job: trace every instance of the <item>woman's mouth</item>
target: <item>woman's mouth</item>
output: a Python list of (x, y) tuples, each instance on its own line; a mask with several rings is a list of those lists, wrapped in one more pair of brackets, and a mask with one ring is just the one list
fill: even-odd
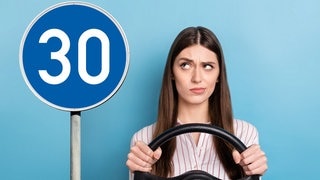
[(191, 91), (191, 92), (195, 94), (203, 94), (205, 92), (205, 88), (193, 88), (189, 90)]

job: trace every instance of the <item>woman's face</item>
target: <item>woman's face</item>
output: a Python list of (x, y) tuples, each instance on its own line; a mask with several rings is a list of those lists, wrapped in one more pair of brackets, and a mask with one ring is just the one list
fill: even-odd
[(208, 49), (200, 45), (194, 45), (189, 47), (188, 47), (181, 51), (176, 58), (173, 65), (173, 74), (177, 91), (179, 95), (179, 104), (190, 105), (195, 105), (204, 103), (208, 103), (209, 98), (213, 92), (218, 79), (220, 70), (218, 60), (216, 54)]

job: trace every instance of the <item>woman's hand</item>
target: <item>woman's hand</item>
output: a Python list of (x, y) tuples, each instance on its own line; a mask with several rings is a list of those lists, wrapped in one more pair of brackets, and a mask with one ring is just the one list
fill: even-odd
[(267, 159), (264, 152), (261, 150), (259, 145), (255, 144), (251, 146), (250, 147), (240, 154), (238, 151), (234, 150), (233, 153), (233, 157), (236, 164), (240, 164), (244, 170), (246, 175), (263, 175), (268, 168), (267, 163)]
[(137, 141), (135, 145), (131, 147), (126, 164), (131, 171), (132, 172), (136, 171), (149, 172), (152, 170), (152, 166), (160, 157), (162, 152), (160, 147), (156, 151), (152, 151), (149, 147), (148, 145), (141, 141)]

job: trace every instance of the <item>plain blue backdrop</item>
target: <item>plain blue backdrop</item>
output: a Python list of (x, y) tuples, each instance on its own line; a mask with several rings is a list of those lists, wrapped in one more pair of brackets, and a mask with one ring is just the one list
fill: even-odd
[[(119, 91), (107, 102), (96, 108), (82, 112), (81, 120), (82, 152), (82, 180), (124, 180), (128, 178), (128, 170), (125, 164), (131, 137), (137, 130), (153, 122), (156, 117), (159, 91), (164, 64), (171, 43), (179, 31), (188, 26), (206, 26), (215, 32), (219, 38), (224, 49), (235, 117), (249, 121), (259, 129), (261, 145), (268, 157), (269, 168), (263, 179), (314, 179), (319, 169), (320, 135), (319, 131), (320, 101), (319, 69), (320, 65), (320, 2), (315, 0), (279, 0), (257, 1), (253, 0), (233, 1), (203, 0), (196, 1), (182, 0), (171, 0), (153, 1), (147, 0), (127, 1), (123, 0), (109, 1), (88, 0), (87, 2), (100, 6), (114, 16), (122, 27), (127, 37), (130, 49), (130, 65), (127, 77)], [(0, 2), (0, 84), (0, 179), (7, 180), (70, 180), (70, 112), (61, 111), (48, 106), (35, 97), (24, 82), (19, 67), (19, 47), (22, 36), (29, 23), (41, 12), (47, 8), (60, 2), (55, 0), (39, 1), (6, 0)]]

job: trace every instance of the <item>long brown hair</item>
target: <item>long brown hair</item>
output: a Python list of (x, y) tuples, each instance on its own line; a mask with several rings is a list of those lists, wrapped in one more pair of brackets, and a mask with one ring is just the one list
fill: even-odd
[[(199, 44), (214, 52), (217, 55), (219, 63), (220, 71), (218, 82), (213, 93), (209, 99), (209, 115), (212, 124), (220, 127), (234, 134), (232, 108), (230, 94), (227, 78), (226, 69), (223, 52), (219, 41), (213, 32), (206, 28), (202, 27), (188, 27), (180, 32), (171, 46), (167, 59), (164, 71), (158, 106), (158, 117), (153, 137), (157, 136), (169, 128), (176, 126), (178, 103), (178, 95), (172, 75), (173, 74), (172, 69), (175, 59), (182, 50), (192, 45)], [(243, 171), (241, 167), (235, 164), (232, 155), (233, 148), (222, 140), (218, 138), (213, 138), (215, 148), (219, 158), (223, 165), (225, 170), (231, 179), (242, 177)], [(176, 140), (174, 139), (162, 145), (162, 156), (153, 167), (153, 171), (156, 175), (164, 177), (171, 176), (173, 173), (173, 168), (172, 159), (176, 146)]]

